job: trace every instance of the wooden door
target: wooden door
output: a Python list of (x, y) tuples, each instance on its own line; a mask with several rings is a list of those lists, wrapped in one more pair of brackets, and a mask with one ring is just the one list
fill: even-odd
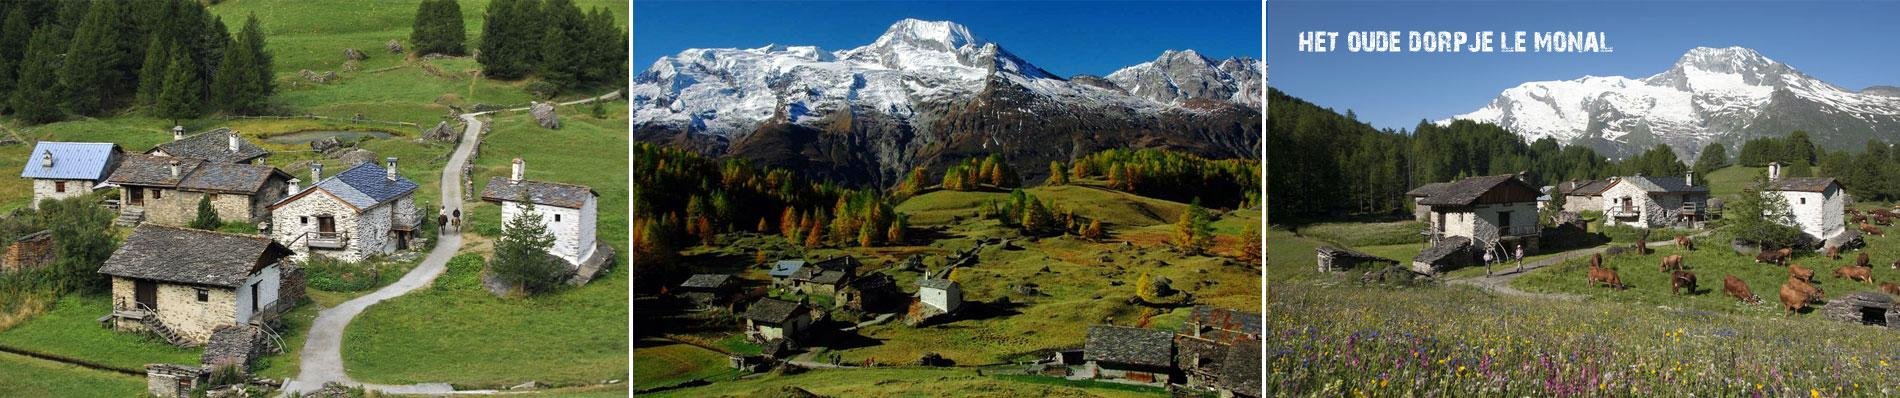
[(254, 282), (250, 289), (252, 297), (250, 310), (254, 317), (260, 307), (261, 298), (260, 289), (261, 281), (259, 282)]
[(130, 200), (130, 204), (135, 205), (142, 205), (143, 199), (143, 189), (139, 187), (130, 187), (129, 190)]
[(335, 221), (333, 216), (319, 216), (318, 219), (319, 226), (318, 227), (319, 232), (323, 234), (332, 234), (336, 232), (335, 227)]
[(135, 302), (143, 309), (157, 310), (157, 299), (156, 301), (157, 287), (155, 282), (144, 280), (135, 280)]

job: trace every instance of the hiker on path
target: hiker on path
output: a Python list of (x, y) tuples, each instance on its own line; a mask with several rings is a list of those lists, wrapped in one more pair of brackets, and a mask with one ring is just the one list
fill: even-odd
[(1517, 264), (1517, 272), (1523, 272), (1523, 260), (1525, 255), (1523, 245), (1521, 243), (1515, 246), (1515, 257)]
[(1486, 267), (1486, 277), (1492, 276), (1492, 266), (1494, 259), (1493, 250), (1486, 249), (1483, 254), (1483, 261)]

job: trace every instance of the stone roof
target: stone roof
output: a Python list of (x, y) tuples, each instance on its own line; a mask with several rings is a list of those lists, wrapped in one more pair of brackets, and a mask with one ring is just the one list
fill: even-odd
[(1461, 236), (1448, 236), (1440, 240), (1440, 244), (1429, 247), (1424, 250), (1414, 258), (1414, 262), (1421, 262), (1429, 264), (1437, 264), (1451, 255), (1465, 253), (1465, 251), (1472, 242), (1469, 238)]
[(231, 151), (229, 139), (237, 134), (226, 128), (221, 128), (161, 144), (146, 152), (148, 154), (162, 153), (174, 157), (194, 158), (223, 163), (241, 163), (270, 154), (267, 150), (253, 144), (239, 136), (237, 152)]
[(1682, 177), (1658, 177), (1630, 176), (1620, 178), (1617, 183), (1630, 183), (1646, 192), (1655, 193), (1693, 193), (1697, 192), (1706, 193), (1710, 191), (1706, 186), (1694, 186), (1688, 185), (1686, 179)]
[(803, 268), (807, 263), (803, 260), (782, 260), (774, 263), (772, 270), (767, 273), (771, 276), (777, 278), (789, 277), (793, 275)]
[(721, 274), (694, 274), (679, 286), (682, 288), (692, 288), (711, 289), (724, 287), (731, 282), (731, 275)]
[(1568, 190), (1560, 190), (1564, 195), (1585, 196), (1594, 196), (1601, 195), (1602, 192), (1609, 187), (1610, 181), (1606, 179), (1601, 180), (1592, 180), (1583, 182), (1575, 187)]
[[(26, 160), (20, 177), (34, 179), (58, 179), (100, 181), (107, 177), (116, 165), (122, 152), (116, 144), (108, 143), (91, 143), (42, 141), (37, 143)], [(52, 163), (49, 167), (45, 161), (46, 156), (51, 156)]]
[(945, 290), (958, 285), (956, 282), (945, 278), (934, 278), (932, 279), (923, 279), (918, 282), (920, 288), (927, 288)]
[(876, 273), (855, 279), (848, 285), (861, 291), (873, 291), (889, 289), (894, 289), (896, 285), (895, 279), (888, 274)]
[(1195, 307), (1190, 317), (1190, 322), (1213, 327), (1217, 329), (1228, 330), (1257, 335), (1263, 332), (1261, 315), (1243, 312), (1233, 309), (1201, 305)]
[(853, 257), (848, 255), (835, 257), (812, 264), (824, 270), (835, 270), (854, 271), (862, 264)]
[[(138, 154), (127, 155), (116, 170), (107, 178), (107, 182), (115, 185), (172, 188), (189, 191), (249, 194), (257, 193), (273, 176), (288, 180), (291, 176), (271, 166), (265, 165), (222, 163), (192, 158), (168, 157)], [(178, 172), (175, 176), (170, 169), (173, 161), (178, 162)]]
[(1513, 181), (1519, 181), (1514, 174), (1497, 175), (1467, 178), (1447, 183), (1437, 188), (1433, 188), (1429, 194), (1416, 200), (1418, 204), (1433, 205), (1468, 205), (1472, 203), (1485, 193), (1502, 184)]
[(746, 319), (758, 322), (776, 325), (785, 323), (797, 314), (806, 310), (801, 303), (770, 298), (762, 298), (750, 305), (744, 315)]
[(1369, 261), (1377, 261), (1393, 263), (1398, 263), (1398, 261), (1342, 247), (1327, 245), (1315, 248), (1316, 254), (1321, 254), (1336, 258), (1354, 258)]
[(574, 209), (583, 208), (587, 200), (598, 196), (591, 188), (579, 185), (528, 180), (512, 181), (498, 176), (490, 178), (482, 192), (482, 200), (492, 202), (520, 202), (524, 195), (535, 204)]
[(274, 263), (290, 254), (290, 250), (266, 237), (258, 235), (244, 235), (147, 224), (139, 225), (98, 271), (104, 274), (128, 278), (187, 284), (226, 287), (237, 287), (256, 270)]
[(1107, 325), (1094, 325), (1089, 328), (1085, 346), (1084, 360), (1114, 363), (1163, 367), (1173, 366), (1173, 333), (1169, 331)]
[(1444, 187), (1447, 183), (1438, 182), (1440, 183), (1429, 183), (1413, 189), (1406, 193), (1407, 196), (1418, 197), (1424, 197), (1432, 195)]
[(1238, 392), (1247, 392), (1249, 396), (1257, 396), (1261, 390), (1260, 376), (1261, 348), (1260, 341), (1249, 340), (1238, 343), (1226, 350), (1226, 355), (1220, 369), (1219, 383), (1221, 387)]
[(372, 162), (359, 164), (333, 176), (326, 178), (309, 188), (281, 200), (270, 207), (274, 209), (317, 191), (327, 192), (353, 207), (360, 212), (411, 194), (420, 186), (399, 174), (394, 181), (388, 179), (386, 169)]
[(1840, 183), (1833, 178), (1821, 177), (1784, 177), (1767, 183), (1765, 189), (1773, 191), (1823, 192), (1830, 186)]
[(826, 270), (819, 273), (811, 279), (811, 282), (826, 285), (838, 285), (843, 281), (845, 274), (842, 270)]

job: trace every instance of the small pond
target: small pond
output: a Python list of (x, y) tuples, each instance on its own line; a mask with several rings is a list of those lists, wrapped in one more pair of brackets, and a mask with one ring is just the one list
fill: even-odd
[(390, 133), (378, 131), (302, 131), (292, 133), (275, 135), (264, 138), (266, 142), (278, 144), (303, 144), (327, 138), (334, 137), (343, 142), (348, 142), (363, 138), (378, 139), (392, 137)]

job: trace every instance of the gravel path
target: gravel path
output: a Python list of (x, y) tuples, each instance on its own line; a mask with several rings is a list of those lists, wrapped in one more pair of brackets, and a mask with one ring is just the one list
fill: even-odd
[[(313, 391), (330, 382), (396, 394), (492, 393), (493, 391), (457, 391), (447, 383), (423, 383), (408, 385), (379, 385), (358, 383), (345, 373), (340, 352), (342, 334), (351, 320), (371, 305), (403, 295), (432, 283), (446, 269), (446, 264), (463, 246), (459, 232), (439, 234), (437, 243), (421, 263), (397, 281), (373, 292), (320, 311), (310, 327), (299, 363), (301, 373), (284, 384), (283, 393)], [(479, 140), (485, 124), (479, 117), (495, 111), (459, 115), (467, 126), (460, 141), (443, 170), (439, 181), (444, 212), (462, 209), (461, 174)], [(566, 106), (616, 96), (616, 93), (560, 104)], [(528, 108), (517, 108), (508, 111), (520, 111)]]
[[(1533, 270), (1562, 263), (1567, 260), (1585, 257), (1605, 251), (1614, 245), (1606, 245), (1598, 247), (1567, 252), (1524, 264), (1524, 271), (1518, 271), (1515, 265), (1507, 262), (1493, 267), (1506, 271), (1489, 276), (1475, 276), (1448, 280), (1446, 284), (1470, 286), (1489, 292), (1509, 296), (1550, 299), (1555, 300), (1579, 301), (1587, 297), (1583, 295), (1560, 293), (1541, 293), (1522, 291), (1511, 286), (1511, 282)], [(1672, 240), (1650, 242), (1646, 245), (1651, 248), (1662, 246), (1675, 246)], [(1709, 230), (1693, 235), (1692, 238), (1699, 238), (1709, 235)]]

